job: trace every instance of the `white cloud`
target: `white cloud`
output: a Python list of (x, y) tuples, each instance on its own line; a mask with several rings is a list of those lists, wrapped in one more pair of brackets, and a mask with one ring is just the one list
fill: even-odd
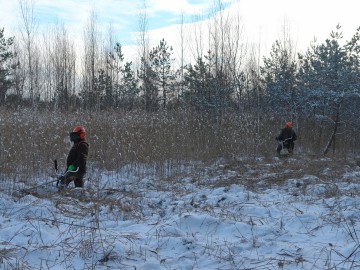
[[(334, 29), (337, 23), (342, 24), (345, 37), (351, 37), (360, 25), (357, 14), (360, 9), (360, 0), (344, 0), (340, 2), (335, 0), (222, 0), (228, 4), (232, 3), (230, 10), (235, 16), (240, 16), (244, 26), (246, 38), (251, 42), (261, 42), (267, 49), (280, 36), (284, 23), (289, 26), (294, 40), (298, 43), (299, 48), (307, 47), (313, 38), (317, 37), (320, 42), (329, 36), (330, 31)], [(138, 14), (144, 3), (144, 0), (104, 0), (100, 1), (90, 0), (64, 0), (60, 1), (36, 0), (35, 4), (40, 23), (42, 16), (47, 16), (46, 23), (63, 22), (66, 28), (78, 39), (82, 39), (84, 29), (89, 19), (91, 12), (95, 12), (100, 30), (105, 33), (111, 22), (116, 34), (115, 40), (125, 45), (139, 28), (138, 21)], [(195, 14), (201, 14), (209, 10), (217, 1), (198, 0), (196, 4), (190, 4), (190, 0), (146, 0), (146, 4), (149, 14), (149, 24), (154, 26), (154, 30), (149, 33), (153, 44), (157, 44), (161, 38), (165, 38), (169, 44), (176, 46), (179, 42), (179, 26), (173, 24), (180, 21), (180, 16), (184, 15), (186, 22), (192, 21), (191, 16)], [(4, 27), (6, 36), (17, 35), (19, 21), (19, 6), (17, 1), (0, 0), (0, 27)], [(156, 13), (162, 16), (156, 17)]]
[[(161, 11), (170, 12), (174, 14), (180, 15), (181, 14), (186, 14), (188, 15), (200, 13), (205, 9), (209, 7), (209, 3), (194, 4), (190, 4), (187, 0), (178, 0), (174, 1), (164, 0), (153, 0), (151, 1), (150, 2), (150, 8), (154, 11)], [(212, 1), (207, 1), (210, 2)]]
[(14, 32), (17, 25), (17, 21), (18, 19), (16, 5), (13, 5), (17, 2), (16, 1), (12, 1), (0, 0), (0, 26), (1, 28), (5, 28), (5, 35), (7, 35), (7, 32)]
[(246, 30), (250, 39), (256, 42), (260, 39), (268, 46), (280, 37), (283, 26), (287, 24), (292, 32), (292, 38), (298, 43), (298, 47), (303, 48), (308, 46), (315, 36), (320, 42), (329, 37), (330, 30), (333, 30), (338, 23), (343, 26), (344, 36), (352, 36), (360, 23), (357, 12), (360, 8), (360, 1), (356, 0), (346, 0), (340, 2), (336, 0), (270, 0), (243, 0), (238, 3), (238, 8), (245, 24)]

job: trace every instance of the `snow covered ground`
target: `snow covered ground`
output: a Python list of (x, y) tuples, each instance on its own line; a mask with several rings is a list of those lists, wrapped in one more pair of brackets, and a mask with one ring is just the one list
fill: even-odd
[[(86, 190), (72, 189), (63, 194), (48, 191), (55, 190), (53, 186), (37, 188), (25, 193), (16, 188), (2, 188), (0, 195), (0, 269), (201, 269), (360, 269), (360, 168), (354, 160), (345, 161), (321, 158), (294, 157), (282, 159), (277, 158), (239, 159), (230, 163), (220, 160), (216, 164), (199, 166), (186, 173), (165, 178), (155, 177), (151, 174), (140, 177), (123, 168), (122, 172), (110, 172), (99, 174), (87, 183)], [(40, 184), (45, 179), (37, 179)]]

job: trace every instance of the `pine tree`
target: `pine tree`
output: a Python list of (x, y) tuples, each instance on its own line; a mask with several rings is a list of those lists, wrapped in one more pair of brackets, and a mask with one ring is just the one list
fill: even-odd
[(212, 68), (210, 64), (205, 60), (201, 57), (199, 57), (194, 65), (189, 65), (185, 67), (186, 70), (184, 78), (185, 80), (186, 90), (183, 95), (183, 98), (185, 102), (198, 111), (209, 111), (213, 106), (213, 96), (212, 81), (214, 80), (214, 76), (211, 72)]
[(172, 70), (172, 63), (174, 60), (172, 57), (173, 52), (173, 48), (167, 45), (166, 40), (162, 39), (159, 45), (154, 48), (150, 51), (149, 57), (151, 68), (154, 72), (154, 78), (156, 87), (162, 92), (162, 97), (163, 107), (165, 110), (168, 99), (168, 93), (169, 93), (175, 76)]
[(296, 112), (298, 100), (296, 85), (296, 79), (297, 65), (291, 51), (291, 48), (286, 46), (278, 40), (273, 44), (270, 54), (270, 57), (264, 59), (264, 64), (260, 69), (262, 80), (264, 84), (266, 100), (269, 109), (277, 113), (293, 118)]
[(122, 47), (120, 43), (117, 43), (112, 51), (107, 55), (106, 64), (106, 69), (100, 69), (99, 74), (96, 80), (97, 89), (98, 94), (101, 95), (102, 108), (115, 108), (132, 109), (139, 92), (137, 85), (137, 80), (135, 76), (135, 73), (132, 69), (132, 62), (128, 62), (124, 63), (124, 55), (122, 51)]
[[(140, 88), (142, 92), (145, 105), (145, 109), (148, 111), (155, 111), (159, 109), (160, 105), (159, 101), (162, 100), (164, 109), (168, 100), (168, 94), (171, 88), (172, 82), (174, 78), (174, 74), (171, 69), (171, 67), (173, 60), (171, 56), (173, 48), (168, 46), (164, 39), (162, 39), (159, 45), (155, 47), (150, 51), (147, 59), (144, 57), (141, 58), (141, 66), (138, 72), (138, 76), (140, 80), (141, 84)], [(162, 93), (162, 98), (160, 98), (160, 93)]]
[(341, 30), (341, 26), (337, 25), (336, 31), (332, 31), (329, 38), (324, 43), (319, 45), (313, 44), (305, 55), (300, 55), (301, 67), (299, 72), (300, 86), (304, 102), (303, 107), (312, 113), (322, 126), (331, 126), (331, 132), (323, 153), (326, 154), (332, 145), (334, 153), (336, 149), (335, 140), (342, 125), (351, 119), (345, 115), (349, 113), (348, 109), (348, 104), (352, 102), (354, 97), (359, 95), (359, 73), (360, 69), (359, 62), (360, 58), (359, 49), (359, 30), (354, 36), (352, 40), (342, 47), (341, 42), (343, 36)]
[(122, 77), (120, 91), (121, 94), (123, 107), (128, 110), (134, 109), (133, 108), (139, 95), (138, 80), (135, 76), (135, 73), (132, 68), (132, 62), (126, 62), (121, 72), (122, 72)]
[(232, 97), (235, 91), (234, 84), (229, 75), (223, 70), (217, 69), (216, 60), (214, 56), (210, 51), (206, 56), (198, 58), (196, 63), (193, 65), (187, 65), (184, 79), (185, 79), (186, 90), (183, 96), (184, 100), (194, 108), (199, 111), (210, 113), (215, 118), (220, 119), (224, 112), (232, 105), (233, 101)]
[(11, 87), (13, 83), (11, 76), (12, 72), (16, 67), (17, 66), (13, 64), (12, 60), (15, 56), (14, 52), (11, 51), (11, 47), (13, 43), (14, 39), (15, 38), (6, 38), (4, 35), (4, 28), (0, 29), (0, 105), (3, 105), (5, 101), (6, 95), (8, 91)]

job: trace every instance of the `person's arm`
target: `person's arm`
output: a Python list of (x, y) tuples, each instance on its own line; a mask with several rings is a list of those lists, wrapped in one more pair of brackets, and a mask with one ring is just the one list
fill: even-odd
[(85, 172), (86, 168), (86, 162), (88, 155), (88, 144), (84, 142), (82, 143), (80, 143), (77, 150), (78, 150), (77, 160), (75, 162), (76, 166), (79, 167), (79, 172)]
[(297, 135), (294, 130), (293, 132), (292, 130), (292, 139), (293, 141), (297, 140)]
[(285, 140), (284, 139), (284, 130), (281, 130), (280, 134), (276, 137), (276, 140), (281, 141)]
[(76, 157), (76, 147), (73, 146), (70, 150), (68, 155), (67, 158), (66, 163), (66, 167), (67, 169), (70, 165), (74, 165)]

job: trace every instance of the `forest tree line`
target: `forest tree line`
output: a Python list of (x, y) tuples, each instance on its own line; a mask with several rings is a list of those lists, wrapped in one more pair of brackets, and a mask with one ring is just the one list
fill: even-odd
[[(126, 61), (121, 43), (109, 41), (106, 47), (99, 37), (95, 19), (91, 17), (85, 30), (82, 57), (77, 55), (76, 47), (64, 26), (59, 26), (41, 42), (34, 42), (35, 26), (26, 10), (30, 7), (22, 6), (24, 23), (21, 37), (6, 37), (4, 28), (0, 29), (0, 106), (15, 108), (27, 107), (66, 111), (81, 110), (99, 111), (104, 110), (143, 110), (147, 112), (185, 108), (199, 114), (205, 114), (214, 119), (221, 119), (230, 113), (252, 115), (256, 118), (271, 116), (298, 122), (300, 118), (310, 119), (322, 126), (330, 127), (331, 134), (325, 153), (334, 142), (336, 134), (340, 132), (353, 132), (360, 127), (360, 116), (358, 108), (360, 104), (360, 27), (349, 41), (344, 41), (341, 26), (337, 25), (324, 42), (312, 42), (304, 53), (297, 53), (290, 37), (284, 32), (284, 39), (274, 41), (269, 55), (262, 57), (260, 61), (256, 52), (244, 49), (240, 28), (240, 22), (219, 13), (209, 28), (208, 51), (196, 50), (190, 63), (184, 63), (184, 58), (176, 61), (173, 48), (165, 39), (161, 39), (157, 45), (150, 49), (148, 40), (145, 14), (140, 29), (139, 58), (137, 62)], [(198, 45), (201, 41), (201, 35), (195, 35), (193, 43)], [(186, 52), (182, 41), (181, 48), (182, 54)]]

